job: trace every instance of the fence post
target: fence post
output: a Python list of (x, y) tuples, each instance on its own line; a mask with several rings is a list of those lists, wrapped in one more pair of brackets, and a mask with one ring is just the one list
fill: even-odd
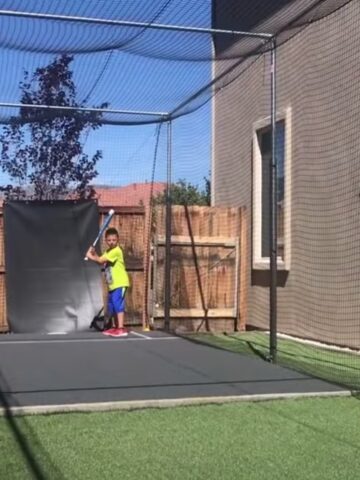
[(170, 330), (170, 314), (171, 292), (171, 230), (172, 232), (171, 219), (172, 210), (171, 207), (171, 180), (172, 158), (172, 127), (171, 120), (169, 120), (167, 126), (167, 172), (166, 195), (166, 216), (165, 259), (165, 277), (164, 296), (165, 294), (164, 303), (164, 326), (165, 330)]

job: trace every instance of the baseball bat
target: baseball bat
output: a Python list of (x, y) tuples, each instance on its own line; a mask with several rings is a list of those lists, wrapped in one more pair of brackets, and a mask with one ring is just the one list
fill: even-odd
[[(98, 242), (103, 234), (104, 232), (107, 228), (115, 212), (112, 208), (111, 210), (109, 210), (108, 214), (105, 219), (100, 229), (98, 234), (93, 243), (92, 246), (95, 247)], [(85, 256), (84, 260), (86, 261), (88, 260), (87, 256)]]

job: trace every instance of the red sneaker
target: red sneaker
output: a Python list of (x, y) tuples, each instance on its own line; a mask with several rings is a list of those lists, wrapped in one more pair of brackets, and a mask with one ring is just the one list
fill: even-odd
[(116, 331), (118, 330), (114, 328), (109, 328), (111, 329), (104, 330), (102, 333), (105, 335), (109, 336)]
[(111, 330), (111, 333), (109, 333), (110, 336), (115, 337), (121, 337), (126, 336), (128, 335), (128, 331), (124, 328), (119, 328), (117, 329), (115, 328)]

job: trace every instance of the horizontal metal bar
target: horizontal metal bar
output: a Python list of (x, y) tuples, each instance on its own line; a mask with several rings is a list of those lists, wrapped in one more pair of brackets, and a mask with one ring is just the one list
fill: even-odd
[(29, 18), (47, 20), (52, 20), (83, 23), (92, 24), (99, 24), (113, 26), (118, 26), (144, 28), (173, 31), (193, 33), (218, 34), (232, 35), (268, 39), (273, 37), (273, 35), (268, 33), (259, 33), (234, 30), (218, 29), (195, 27), (174, 25), (139, 22), (120, 20), (114, 20), (101, 18), (87, 17), (83, 17), (64, 15), (42, 13), (6, 10), (0, 10), (0, 16), (8, 16), (24, 18)]
[(159, 116), (167, 117), (168, 113), (164, 112), (140, 111), (131, 110), (111, 109), (104, 108), (84, 107), (59, 106), (57, 105), (44, 105), (32, 104), (14, 103), (0, 102), (0, 107), (15, 108), (28, 108), (39, 109), (54, 110), (77, 111), (84, 111), (101, 113), (120, 114)]
[[(204, 246), (211, 246), (229, 248), (234, 248), (238, 243), (238, 239), (235, 237), (213, 236), (215, 237), (205, 236), (192, 236), (194, 237), (186, 236), (177, 236), (171, 235), (171, 245), (191, 246), (192, 245), (199, 247)], [(164, 245), (166, 240), (164, 235), (159, 235), (157, 239), (158, 245)]]
[[(202, 308), (170, 308), (170, 317), (173, 318), (205, 318), (203, 317), (212, 318), (236, 318), (236, 313), (235, 308), (232, 307), (228, 308), (212, 308), (205, 310)], [(154, 318), (164, 318), (164, 309), (160, 308), (155, 308), (154, 313)]]

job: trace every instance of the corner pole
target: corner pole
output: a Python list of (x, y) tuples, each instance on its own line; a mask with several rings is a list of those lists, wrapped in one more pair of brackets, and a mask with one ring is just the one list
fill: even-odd
[(170, 315), (171, 293), (171, 232), (172, 228), (171, 207), (172, 202), (171, 197), (172, 160), (172, 123), (170, 118), (167, 124), (167, 170), (166, 193), (166, 216), (165, 220), (166, 224), (165, 239), (165, 255), (164, 298), (164, 327), (166, 331), (170, 331)]
[(277, 92), (276, 83), (276, 40), (274, 36), (271, 41), (271, 69), (270, 73), (271, 77), (271, 140), (272, 149), (270, 171), (270, 295), (269, 293), (270, 301), (270, 354), (269, 361), (275, 363), (277, 359), (277, 180), (276, 135), (276, 96)]

